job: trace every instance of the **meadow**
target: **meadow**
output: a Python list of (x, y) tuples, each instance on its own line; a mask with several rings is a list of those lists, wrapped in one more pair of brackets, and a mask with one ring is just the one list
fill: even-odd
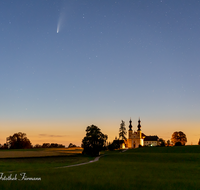
[(63, 156), (75, 154), (81, 154), (83, 149), (81, 148), (75, 147), (77, 148), (47, 148), (29, 149), (4, 149), (0, 150), (0, 158), (17, 158), (40, 157), (57, 156)]
[(177, 189), (186, 190), (186, 189), (191, 190), (200, 189), (200, 146), (186, 146), (182, 147), (146, 147), (135, 149), (131, 149), (121, 153), (121, 151), (106, 151), (99, 161), (84, 165), (66, 168), (54, 168), (77, 163), (86, 162), (94, 158), (84, 156), (79, 154), (70, 155), (66, 156), (35, 158), (0, 159), (0, 173), (6, 176), (10, 175), (14, 176), (15, 175), (20, 176), (20, 173), (26, 173), (27, 178), (28, 177), (42, 178), (38, 181), (22, 180), (4, 181), (0, 180), (0, 189), (71, 189), (89, 189), (93, 190), (100, 189), (156, 189), (168, 189), (173, 190)]

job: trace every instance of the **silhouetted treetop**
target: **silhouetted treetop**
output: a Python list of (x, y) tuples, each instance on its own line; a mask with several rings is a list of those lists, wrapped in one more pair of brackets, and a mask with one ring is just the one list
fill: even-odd
[(123, 140), (127, 140), (126, 136), (127, 134), (125, 126), (125, 123), (122, 119), (122, 123), (120, 124), (119, 133), (119, 139)]
[(177, 132), (177, 131), (173, 133), (172, 136), (171, 141), (174, 145), (178, 142), (181, 142), (182, 146), (183, 144), (184, 146), (187, 141), (186, 135), (181, 131)]
[(30, 140), (27, 138), (25, 133), (19, 132), (17, 133), (16, 133), (12, 136), (7, 137), (6, 141), (7, 140), (8, 147), (10, 147), (12, 149), (23, 149), (32, 148), (32, 146)]
[(91, 125), (86, 128), (86, 136), (83, 138), (82, 143), (82, 147), (84, 148), (83, 153), (84, 153), (95, 156), (98, 155), (101, 150), (105, 147), (107, 138), (107, 135), (103, 134), (100, 129), (96, 126), (95, 125)]

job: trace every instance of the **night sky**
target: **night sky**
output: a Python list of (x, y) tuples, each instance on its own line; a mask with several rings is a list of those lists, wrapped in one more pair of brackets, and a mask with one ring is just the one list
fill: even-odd
[(143, 133), (147, 135), (157, 135), (166, 140), (170, 139), (173, 131), (183, 131), (188, 139), (188, 144), (197, 144), (200, 136), (200, 0), (183, 0), (179, 1), (169, 0), (94, 0), (74, 0), (68, 1), (46, 0), (22, 0), (18, 1), (0, 0), (0, 7), (0, 107), (0, 144), (5, 143), (7, 137), (17, 132), (24, 132), (33, 144), (47, 142), (55, 142), (67, 145), (71, 142), (79, 146), (85, 134), (86, 127), (93, 124), (98, 126), (108, 137), (111, 142), (118, 134), (121, 120), (125, 121), (127, 130), (130, 118), (133, 122), (133, 130), (137, 130), (137, 122), (140, 116)]

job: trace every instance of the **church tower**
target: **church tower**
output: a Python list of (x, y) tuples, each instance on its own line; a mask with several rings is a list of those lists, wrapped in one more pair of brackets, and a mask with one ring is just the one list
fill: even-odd
[(140, 118), (138, 121), (138, 127), (137, 125), (138, 128), (137, 133), (139, 140), (139, 145), (142, 146), (144, 145), (144, 140), (142, 136), (141, 126), (140, 122), (141, 124)]
[(137, 133), (139, 138), (143, 137), (142, 136), (141, 131), (141, 123), (140, 125), (141, 122), (139, 118), (138, 123), (138, 127), (137, 125), (138, 128)]
[(129, 127), (129, 138), (131, 138), (132, 134), (132, 122), (130, 118), (129, 124), (130, 122)]
[(140, 122), (141, 123), (140, 119), (138, 120), (137, 131), (133, 131), (132, 128), (132, 122), (130, 118), (129, 124), (130, 122), (129, 127), (128, 133), (129, 131), (129, 133), (127, 141), (127, 147), (130, 148), (137, 148), (141, 146), (144, 146), (144, 140), (143, 135), (141, 130), (141, 126)]

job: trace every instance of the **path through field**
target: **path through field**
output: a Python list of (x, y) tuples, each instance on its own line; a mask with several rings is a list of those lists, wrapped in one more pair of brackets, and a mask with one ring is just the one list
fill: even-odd
[(94, 160), (88, 162), (77, 164), (65, 166), (60, 167), (56, 167), (56, 169), (59, 168), (64, 168), (78, 166), (88, 164), (98, 161), (100, 157), (105, 156), (104, 155), (96, 157)]
[[(59, 167), (55, 167), (58, 168), (64, 168), (78, 166), (88, 164), (98, 161), (99, 161), (99, 158), (104, 156), (106, 155), (102, 155), (97, 157), (93, 160), (88, 162), (77, 164), (65, 166)], [(129, 149), (126, 149), (122, 151), (120, 152), (122, 153), (128, 150)]]

